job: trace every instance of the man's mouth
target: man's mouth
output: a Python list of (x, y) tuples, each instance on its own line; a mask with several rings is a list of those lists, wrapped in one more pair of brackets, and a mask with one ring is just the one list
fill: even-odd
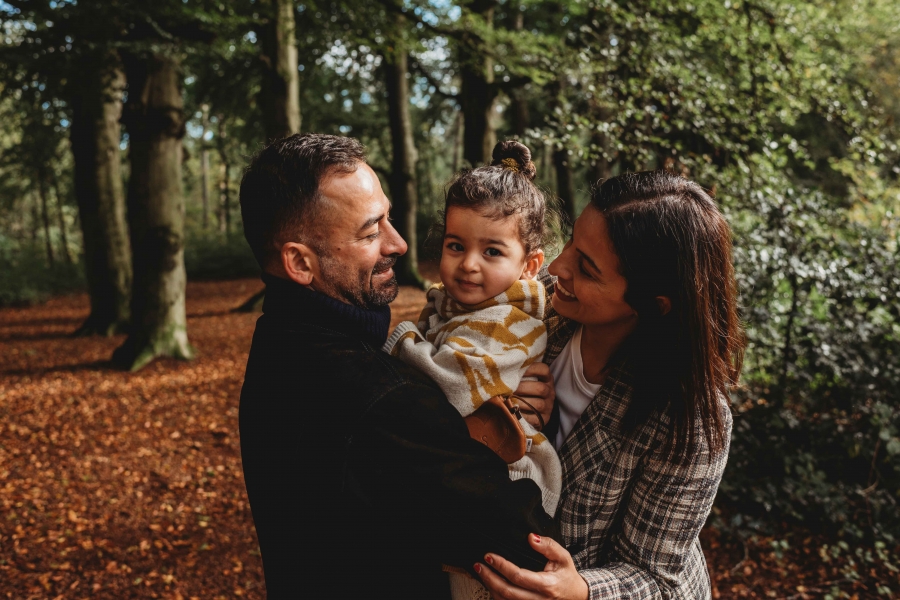
[(577, 297), (562, 286), (558, 280), (555, 285), (555, 289), (557, 293), (556, 296), (562, 300), (568, 302), (576, 301)]
[(374, 268), (372, 273), (373, 277), (383, 275), (383, 274), (392, 272), (392, 268), (396, 262), (396, 259), (390, 258), (392, 259), (386, 259), (376, 264)]

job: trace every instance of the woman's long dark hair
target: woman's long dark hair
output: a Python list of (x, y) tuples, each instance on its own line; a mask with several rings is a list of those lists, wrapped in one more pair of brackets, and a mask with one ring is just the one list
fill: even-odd
[[(621, 350), (635, 377), (634, 395), (624, 420), (625, 431), (633, 431), (655, 412), (672, 421), (673, 437), (669, 442), (673, 453), (689, 461), (701, 434), (713, 454), (727, 445), (725, 421), (721, 400), (738, 381), (743, 356), (744, 338), (737, 310), (737, 291), (731, 255), (731, 231), (713, 199), (699, 184), (665, 171), (626, 173), (604, 181), (592, 191), (591, 206), (603, 213), (612, 243), (620, 263), (621, 275), (627, 280), (626, 302), (638, 313), (638, 325)], [(661, 295), (670, 298), (671, 310), (664, 315), (656, 299)]]

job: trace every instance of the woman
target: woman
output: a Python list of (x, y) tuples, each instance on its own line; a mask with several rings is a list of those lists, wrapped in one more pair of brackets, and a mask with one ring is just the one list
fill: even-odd
[(574, 225), (573, 236), (548, 271), (555, 279), (547, 322), (549, 338), (546, 359), (555, 377), (558, 413), (550, 423), (563, 467), (563, 486), (559, 514), (563, 543), (531, 536), (531, 545), (550, 560), (543, 573), (521, 569), (497, 555), (489, 554), (475, 568), (495, 598), (709, 598), (709, 578), (698, 535), (710, 511), (727, 457), (731, 427), (727, 391), (738, 379), (744, 339), (738, 319), (729, 227), (712, 199), (698, 184), (662, 171), (624, 174), (606, 181), (593, 191), (591, 202)]

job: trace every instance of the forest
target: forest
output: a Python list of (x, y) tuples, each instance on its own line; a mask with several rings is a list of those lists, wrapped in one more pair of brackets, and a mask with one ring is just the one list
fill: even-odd
[[(716, 597), (851, 598), (900, 596), (900, 11), (896, 0), (314, 0), (0, 0), (0, 355), (0, 513), (0, 592), (12, 597), (164, 597), (261, 596), (261, 569), (240, 472), (236, 409), (253, 320), (260, 304), (259, 270), (242, 234), (238, 193), (243, 167), (267, 141), (304, 131), (360, 138), (392, 204), (393, 221), (410, 246), (396, 270), (404, 289), (394, 314), (415, 309), (435, 264), (429, 231), (443, 205), (444, 185), (461, 168), (484, 165), (497, 139), (520, 139), (533, 150), (539, 183), (571, 221), (586, 204), (595, 182), (628, 171), (665, 168), (691, 178), (713, 193), (732, 226), (742, 314), (748, 340), (741, 385), (732, 392), (734, 428), (728, 465), (704, 539)], [(187, 485), (206, 501), (165, 530), (156, 514), (182, 515), (177, 496)], [(231, 521), (212, 544), (214, 505)], [(129, 508), (105, 509), (109, 494), (129, 497)], [(237, 559), (226, 552), (231, 538), (247, 552)], [(71, 509), (65, 497), (84, 499), (84, 508)]]

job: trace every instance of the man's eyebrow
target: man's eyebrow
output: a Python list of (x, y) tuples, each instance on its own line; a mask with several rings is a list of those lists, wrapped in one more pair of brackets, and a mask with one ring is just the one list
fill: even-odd
[[(387, 213), (383, 213), (377, 216), (374, 216), (366, 220), (363, 225), (359, 228), (358, 233), (361, 233), (365, 230), (379, 222), (387, 216)], [(392, 203), (389, 203), (388, 208), (388, 212), (392, 207)]]
[(365, 222), (359, 229), (358, 233), (362, 233), (365, 230), (379, 222), (386, 216), (386, 212), (379, 215), (372, 217), (365, 221)]

